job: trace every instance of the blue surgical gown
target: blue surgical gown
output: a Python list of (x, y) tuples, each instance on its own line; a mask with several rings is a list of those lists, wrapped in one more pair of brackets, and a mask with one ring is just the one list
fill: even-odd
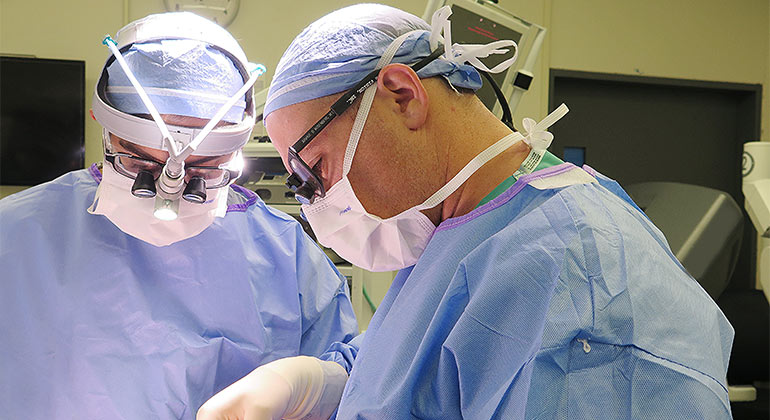
[[(94, 167), (72, 173), (0, 200), (0, 419), (194, 419), (198, 409), (209, 397), (265, 362), (296, 354), (320, 355), (335, 341), (347, 342), (358, 331), (344, 279), (294, 219), (267, 207), (254, 193), (237, 187), (231, 189), (228, 213), (195, 237), (164, 247), (155, 247), (122, 232), (105, 217), (86, 212), (93, 201), (100, 174)], [(330, 352), (326, 358), (343, 357)]]
[(565, 163), (521, 178), (503, 194), (466, 215), (446, 220), (438, 227), (417, 264), (399, 272), (357, 348), (359, 337), (348, 345), (359, 350), (338, 411), (338, 419), (723, 419), (731, 417), (725, 379), (734, 330), (713, 301), (673, 256), (664, 237), (615, 182), (585, 167), (596, 179), (574, 183), (571, 178), (591, 179), (584, 170)]

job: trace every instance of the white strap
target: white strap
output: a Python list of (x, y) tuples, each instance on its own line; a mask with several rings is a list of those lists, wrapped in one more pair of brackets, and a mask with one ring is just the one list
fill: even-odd
[(100, 183), (97, 187), (97, 188), (92, 205), (87, 208), (87, 212), (90, 214), (99, 214), (95, 212), (100, 198), (100, 195), (102, 187), (101, 188), (102, 183)]
[(115, 57), (123, 71), (136, 90), (142, 101), (147, 108), (163, 137), (168, 140), (170, 150), (168, 151), (174, 155), (178, 154), (177, 146), (166, 125), (160, 116), (159, 113), (134, 75), (114, 41), (109, 35), (105, 37), (104, 42), (108, 47)]
[(513, 176), (516, 179), (523, 175), (533, 172), (541, 162), (546, 152), (546, 149), (551, 145), (554, 135), (546, 130), (557, 121), (563, 117), (569, 110), (566, 104), (562, 103), (559, 107), (543, 119), (540, 123), (535, 123), (534, 119), (524, 118), (523, 123), (524, 132), (525, 132), (524, 140), (531, 148), (530, 152)]
[(258, 77), (265, 72), (264, 67), (252, 70), (249, 78), (240, 89), (223, 104), (198, 134), (179, 154), (178, 158), (185, 159), (194, 153), (194, 152), (229, 110), (241, 98), (252, 88)]
[(547, 149), (550, 145), (553, 139), (553, 135), (546, 130), (570, 111), (563, 102), (561, 105), (542, 120), (536, 124), (534, 120), (529, 118), (524, 118), (523, 122), (523, 126), (525, 134), (525, 142), (534, 149), (541, 151)]
[(341, 76), (335, 72), (331, 74), (325, 74), (309, 76), (293, 82), (275, 90), (269, 90), (266, 103), (272, 102), (277, 98), (285, 94), (312, 84), (324, 82), (326, 80)]
[[(525, 118), (526, 136), (516, 131), (502, 138), (475, 157), (467, 164), (445, 185), (415, 209), (420, 210), (431, 209), (443, 201), (458, 189), (469, 177), (490, 160), (498, 155), (521, 139), (533, 148), (514, 175), (532, 172), (541, 161), (545, 152), (545, 148), (537, 149), (533, 144), (539, 147), (547, 143), (546, 148), (553, 139), (553, 135), (545, 130), (561, 118), (569, 111), (566, 104), (562, 104), (539, 123), (535, 124), (533, 119)], [(532, 123), (527, 123), (528, 119)]]
[[(446, 60), (461, 65), (467, 62), (478, 69), (490, 73), (500, 73), (510, 67), (516, 60), (518, 56), (518, 45), (512, 40), (499, 40), (486, 44), (452, 44), (451, 33), (451, 26), (449, 21), (449, 17), (452, 13), (450, 6), (445, 6), (435, 11), (431, 20), (431, 34), (429, 39), (431, 50), (438, 48), (439, 43), (443, 43), (445, 51), (442, 58)], [(502, 62), (490, 69), (478, 59), (494, 54), (504, 54), (508, 52), (507, 47), (514, 47), (514, 56)]]
[[(350, 170), (357, 146), (376, 92), (376, 83), (374, 83), (366, 89), (353, 126), (346, 149), (343, 165), (343, 177), (347, 176)], [(389, 46), (380, 58), (374, 70), (380, 69), (391, 62), (398, 49), (407, 37), (413, 33), (422, 31), (411, 31), (396, 38)]]
[[(435, 50), (440, 42), (444, 45), (443, 59), (458, 64), (468, 63), (480, 70), (491, 73), (498, 73), (504, 71), (514, 63), (518, 56), (518, 46), (513, 40), (500, 40), (485, 44), (451, 44), (451, 25), (448, 19), (452, 12), (450, 6), (444, 6), (434, 13), (431, 20), (431, 33), (429, 39), (431, 50)], [(346, 149), (343, 164), (343, 176), (347, 176), (352, 165), (352, 161), (376, 91), (374, 84), (366, 89), (353, 126)], [(413, 33), (423, 31), (417, 30), (402, 34), (392, 42), (380, 58), (375, 69), (379, 69), (391, 62), (398, 49), (407, 37)], [(505, 54), (509, 50), (504, 47), (514, 47), (514, 56), (490, 69), (478, 59), (487, 57), (492, 54)]]
[(469, 177), (490, 160), (498, 155), (518, 141), (523, 140), (523, 136), (519, 132), (514, 132), (502, 138), (475, 157), (467, 164), (446, 184), (416, 208), (418, 210), (431, 209), (443, 201), (460, 187)]
[(145, 90), (137, 80), (112, 38), (107, 36), (104, 41), (113, 54), (144, 104), (147, 108), (163, 136), (167, 141), (169, 149), (169, 154), (175, 159), (180, 162), (184, 160), (192, 154), (235, 103), (239, 101), (254, 84), (259, 76), (265, 73), (266, 69), (260, 65), (251, 70), (249, 78), (240, 89), (223, 104), (194, 139), (181, 150), (177, 142), (170, 133), (164, 121), (148, 96)]
[[(145, 93), (156, 96), (182, 98), (182, 99), (206, 101), (211, 103), (222, 104), (230, 98), (223, 95), (200, 92), (190, 92), (177, 89), (148, 87), (144, 87)], [(138, 94), (136, 89), (131, 86), (116, 86), (112, 85), (105, 88), (106, 93), (121, 94)], [(241, 100), (240, 105), (245, 107), (245, 100)]]

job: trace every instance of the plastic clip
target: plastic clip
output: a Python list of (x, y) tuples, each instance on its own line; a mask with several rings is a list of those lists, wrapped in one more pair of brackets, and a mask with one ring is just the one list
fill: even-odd
[(111, 44), (116, 45), (118, 44), (113, 40), (109, 34), (107, 34), (103, 39), (102, 43), (107, 46), (109, 46), (109, 43), (113, 43)]
[(585, 353), (589, 353), (591, 351), (591, 347), (589, 343), (588, 344), (588, 339), (577, 339), (578, 342), (582, 343), (583, 350)]
[(256, 64), (255, 68), (249, 73), (254, 73), (256, 72), (258, 76), (260, 76), (266, 72), (267, 70), (265, 66), (261, 64)]

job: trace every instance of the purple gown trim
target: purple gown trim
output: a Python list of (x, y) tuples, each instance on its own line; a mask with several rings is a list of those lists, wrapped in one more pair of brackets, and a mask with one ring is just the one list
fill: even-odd
[(487, 203), (464, 215), (448, 219), (442, 222), (435, 231), (434, 234), (440, 231), (451, 229), (469, 222), (480, 216), (501, 206), (507, 202), (522, 190), (526, 185), (535, 180), (553, 176), (566, 172), (575, 168), (574, 164), (568, 163), (564, 163), (540, 170), (533, 173), (521, 176), (512, 187)]

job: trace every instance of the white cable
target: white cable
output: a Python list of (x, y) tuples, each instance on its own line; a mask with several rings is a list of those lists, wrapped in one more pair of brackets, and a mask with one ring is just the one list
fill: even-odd
[(118, 62), (131, 83), (134, 87), (139, 95), (142, 101), (147, 108), (164, 138), (168, 141), (169, 145), (172, 149), (173, 155), (177, 154), (176, 146), (170, 133), (159, 113), (136, 78), (126, 62), (117, 46), (110, 36), (108, 35), (104, 38), (104, 42), (112, 52)]
[(248, 81), (223, 105), (198, 134), (193, 141), (188, 144), (179, 154), (178, 158), (185, 159), (193, 153), (205, 138), (230, 109), (254, 84), (259, 76), (265, 72), (257, 69), (252, 72), (252, 74)]

